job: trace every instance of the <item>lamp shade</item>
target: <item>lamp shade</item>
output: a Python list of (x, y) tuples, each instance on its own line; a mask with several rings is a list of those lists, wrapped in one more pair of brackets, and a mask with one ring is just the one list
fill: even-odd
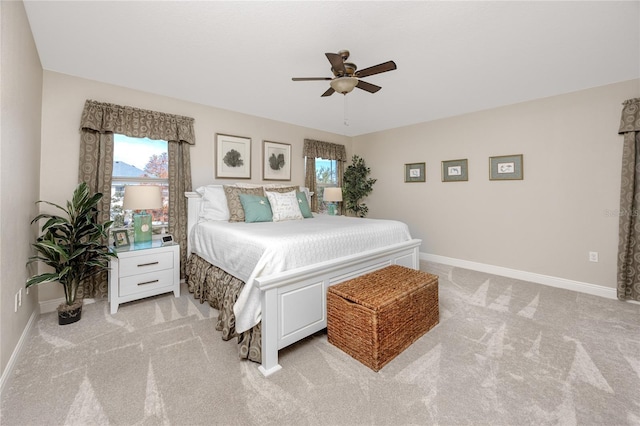
[(334, 188), (336, 187), (333, 187), (329, 188), (325, 188), (324, 191), (323, 196), (323, 200), (326, 202), (341, 202), (342, 200), (342, 190), (340, 187)]
[(338, 77), (331, 80), (330, 85), (335, 91), (339, 93), (344, 94), (351, 92), (355, 88), (358, 83), (358, 79), (354, 77)]
[(159, 209), (163, 207), (162, 203), (161, 190), (160, 186), (150, 185), (126, 185), (125, 189), (123, 205), (123, 209), (128, 210), (152, 210)]

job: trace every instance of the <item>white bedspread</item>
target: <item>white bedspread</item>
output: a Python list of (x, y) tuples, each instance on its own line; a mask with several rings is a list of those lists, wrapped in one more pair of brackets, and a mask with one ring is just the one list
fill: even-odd
[(249, 223), (240, 222), (212, 221), (202, 222), (194, 226), (190, 236), (192, 251), (212, 264), (217, 266), (246, 283), (234, 307), (237, 332), (244, 332), (261, 321), (260, 290), (254, 284), (255, 278), (293, 269), (410, 240), (411, 238), (407, 225), (397, 221), (322, 215), (315, 215), (313, 219), (279, 222)]

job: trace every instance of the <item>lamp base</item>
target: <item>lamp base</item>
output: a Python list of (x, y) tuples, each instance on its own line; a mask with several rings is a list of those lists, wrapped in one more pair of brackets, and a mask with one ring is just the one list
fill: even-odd
[(148, 213), (143, 211), (143, 212), (133, 215), (134, 229), (134, 243), (138, 243), (149, 242), (152, 240), (152, 216)]
[(329, 203), (328, 206), (328, 214), (331, 215), (336, 215), (337, 211), (336, 213), (337, 208), (335, 207), (337, 207), (335, 203)]

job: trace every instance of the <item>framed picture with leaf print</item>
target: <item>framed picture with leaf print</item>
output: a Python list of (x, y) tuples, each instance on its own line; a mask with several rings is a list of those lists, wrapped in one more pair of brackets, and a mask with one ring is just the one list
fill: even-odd
[(289, 144), (267, 141), (263, 141), (263, 180), (268, 180), (291, 181), (291, 145)]
[(215, 178), (228, 178), (251, 179), (251, 139), (249, 138), (222, 134), (216, 134), (216, 146), (215, 153), (216, 157)]

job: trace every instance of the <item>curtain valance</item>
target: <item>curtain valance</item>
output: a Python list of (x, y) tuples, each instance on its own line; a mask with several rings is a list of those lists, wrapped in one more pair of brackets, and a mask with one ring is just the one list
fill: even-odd
[(132, 137), (144, 137), (175, 142), (185, 142), (191, 145), (195, 145), (194, 122), (193, 118), (169, 114), (137, 108), (87, 100), (82, 114), (80, 127), (100, 133), (115, 133), (122, 134)]
[(322, 158), (332, 160), (347, 161), (345, 145), (343, 145), (308, 139), (304, 139), (303, 156), (310, 158)]
[(620, 125), (619, 134), (630, 132), (640, 131), (640, 98), (633, 98), (635, 99), (630, 99), (623, 102), (624, 107), (623, 107)]

